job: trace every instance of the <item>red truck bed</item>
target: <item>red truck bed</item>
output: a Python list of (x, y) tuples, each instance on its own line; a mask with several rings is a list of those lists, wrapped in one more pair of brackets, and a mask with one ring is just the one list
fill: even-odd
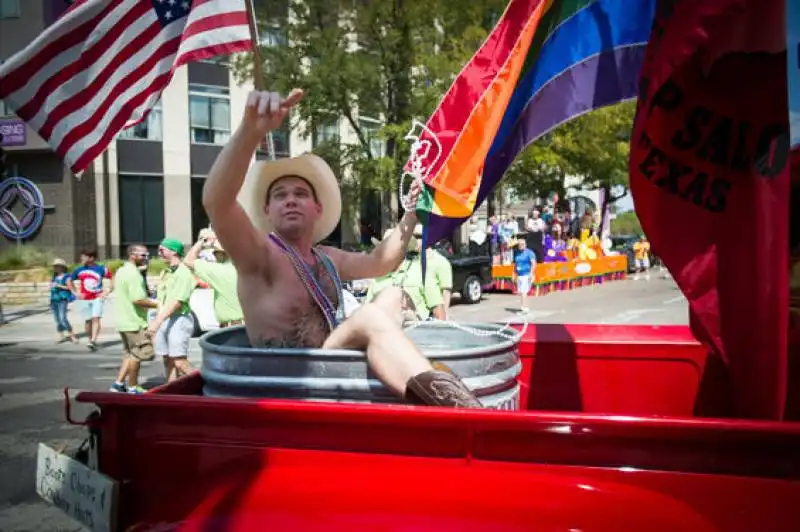
[[(473, 411), (404, 406), (312, 403), (296, 401), (222, 399), (199, 396), (203, 381), (197, 373), (145, 396), (82, 392), (77, 400), (100, 405), (100, 470), (120, 482), (120, 530), (355, 530), (666, 530), (785, 530), (786, 524), (800, 521), (800, 424), (689, 418), (705, 363), (704, 352), (683, 327), (536, 326), (527, 331), (520, 348), (525, 361), (523, 407), (558, 408), (564, 411)], [(646, 411), (687, 417), (633, 417)]]

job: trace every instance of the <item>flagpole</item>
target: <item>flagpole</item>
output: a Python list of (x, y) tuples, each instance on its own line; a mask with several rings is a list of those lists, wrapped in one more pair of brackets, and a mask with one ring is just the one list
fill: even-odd
[(265, 90), (264, 78), (262, 64), (263, 62), (260, 51), (260, 44), (258, 35), (254, 9), (252, 0), (245, 0), (250, 31), (254, 58), (254, 85), (257, 90), (261, 91)]
[[(265, 81), (263, 71), (263, 60), (260, 51), (260, 40), (257, 28), (253, 0), (245, 0), (250, 31), (253, 52), (254, 72), (254, 86), (256, 90), (265, 91)], [(275, 160), (274, 144), (272, 132), (267, 132), (267, 146), (268, 156), (270, 160)]]

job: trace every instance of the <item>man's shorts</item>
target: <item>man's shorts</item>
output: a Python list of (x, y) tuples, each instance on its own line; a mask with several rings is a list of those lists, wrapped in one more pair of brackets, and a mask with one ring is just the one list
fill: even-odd
[(80, 300), (80, 307), (85, 321), (88, 321), (94, 318), (101, 318), (102, 316), (104, 305), (104, 298), (99, 298), (91, 300)]
[(172, 358), (179, 358), (188, 356), (190, 340), (194, 331), (194, 321), (190, 313), (181, 315), (174, 315), (168, 318), (161, 326), (157, 332), (155, 338), (155, 351), (158, 356), (168, 356)]
[(645, 258), (641, 259), (635, 259), (635, 265), (637, 269), (647, 269), (650, 267), (650, 263), (649, 258)]
[(526, 294), (526, 295), (530, 292), (532, 285), (532, 279), (531, 275), (524, 275), (522, 276), (517, 276), (516, 283), (517, 292), (519, 295)]
[(144, 329), (134, 332), (120, 332), (123, 348), (124, 356), (136, 359), (140, 361), (149, 361), (154, 359), (155, 354), (152, 342), (146, 337)]

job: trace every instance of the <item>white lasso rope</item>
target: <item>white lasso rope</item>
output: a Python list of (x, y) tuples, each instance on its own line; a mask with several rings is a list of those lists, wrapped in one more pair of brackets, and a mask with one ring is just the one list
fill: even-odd
[[(414, 121), (411, 129), (405, 138), (413, 140), (409, 161), (409, 169), (400, 174), (398, 196), (402, 208), (404, 212), (416, 210), (416, 204), (411, 202), (410, 191), (416, 182), (424, 186), (425, 170), (425, 160), (430, 154), (431, 145), (435, 146), (438, 150), (433, 161), (429, 164), (428, 168), (432, 167), (441, 153), (441, 146), (435, 134), (419, 122)], [(461, 330), (478, 337), (500, 336), (517, 343), (527, 330), (529, 323), (527, 314), (523, 314), (522, 329), (518, 332), (510, 326), (513, 317), (505, 320), (503, 328), (495, 331), (482, 330), (467, 326), (454, 321), (433, 319), (432, 322), (444, 324), (450, 327)], [(423, 132), (427, 132), (433, 142), (420, 140), (422, 133), (418, 136), (414, 135), (416, 128)], [(404, 181), (407, 176), (412, 177), (412, 185), (408, 193), (404, 194)], [(431, 321), (415, 321), (410, 323), (404, 329), (413, 329)], [(423, 142), (428, 142), (427, 146), (423, 146)], [(423, 149), (427, 147), (427, 152)]]
[(440, 320), (433, 318), (427, 321), (415, 321), (409, 322), (404, 326), (404, 330), (411, 330), (427, 323), (440, 323), (478, 337), (484, 337), (499, 336), (516, 343), (522, 338), (528, 328), (529, 322), (526, 316), (522, 321), (522, 326), (521, 330), (517, 331), (510, 326), (513, 319), (513, 317), (506, 320), (502, 329), (489, 331), (474, 328), (449, 320)]

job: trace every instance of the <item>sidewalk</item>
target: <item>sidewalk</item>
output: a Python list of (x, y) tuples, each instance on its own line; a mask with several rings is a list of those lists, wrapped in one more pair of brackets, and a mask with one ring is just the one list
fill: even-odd
[[(27, 353), (36, 352), (90, 353), (83, 337), (84, 324), (81, 314), (71, 304), (68, 315), (69, 321), (80, 338), (80, 343), (76, 345), (68, 342), (56, 344), (57, 332), (50, 308), (46, 306), (3, 308), (6, 324), (0, 326), (0, 355), (22, 350)], [(100, 355), (108, 355), (117, 358), (121, 355), (121, 340), (116, 328), (113, 293), (106, 301), (104, 308), (100, 334), (98, 338), (98, 348), (93, 354)], [(198, 339), (192, 339), (190, 346), (190, 361), (195, 365), (201, 360)]]

